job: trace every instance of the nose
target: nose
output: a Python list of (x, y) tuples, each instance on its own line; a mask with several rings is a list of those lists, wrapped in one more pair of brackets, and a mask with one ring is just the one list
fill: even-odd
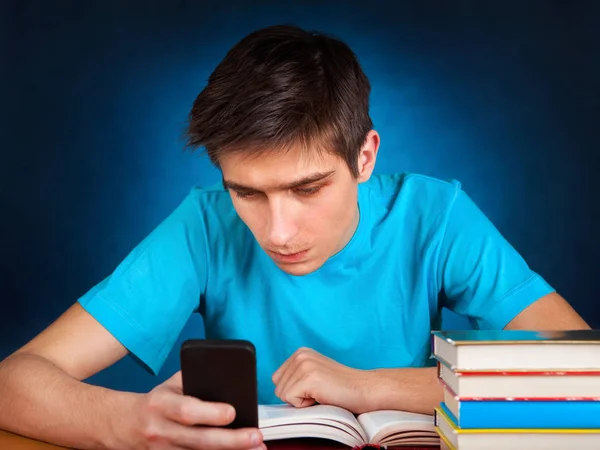
[(272, 246), (280, 248), (285, 246), (296, 236), (298, 229), (291, 206), (281, 199), (270, 201), (269, 240)]

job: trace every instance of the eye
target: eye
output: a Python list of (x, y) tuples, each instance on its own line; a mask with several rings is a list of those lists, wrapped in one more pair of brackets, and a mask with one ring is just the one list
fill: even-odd
[(316, 186), (312, 187), (297, 188), (295, 191), (305, 195), (313, 195), (319, 192), (321, 188), (321, 186)]
[(243, 199), (248, 199), (253, 197), (257, 193), (249, 192), (235, 191), (237, 197)]

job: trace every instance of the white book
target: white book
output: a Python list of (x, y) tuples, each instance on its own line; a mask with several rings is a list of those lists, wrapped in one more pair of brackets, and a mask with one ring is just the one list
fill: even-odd
[(458, 330), (454, 331), (433, 331), (433, 353), (436, 359), (458, 372), (481, 371), (597, 371), (600, 366), (600, 330), (539, 331), (521, 330)]
[(586, 371), (580, 372), (576, 371), (514, 372), (500, 372), (496, 371), (480, 372), (458, 372), (454, 371), (444, 364), (439, 363), (438, 375), (443, 384), (447, 386), (456, 396), (462, 399), (562, 399), (577, 399), (596, 400), (600, 399), (600, 370), (595, 372)]
[(259, 405), (259, 426), (266, 441), (295, 438), (320, 438), (339, 442), (352, 448), (367, 444), (377, 444), (383, 446), (439, 446), (439, 437), (434, 428), (433, 415), (388, 410), (374, 411), (356, 415), (342, 408), (328, 405), (316, 405), (302, 408), (298, 408), (290, 405)]

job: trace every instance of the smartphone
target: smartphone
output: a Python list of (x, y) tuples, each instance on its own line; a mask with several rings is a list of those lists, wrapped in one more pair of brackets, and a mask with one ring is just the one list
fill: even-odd
[(224, 428), (242, 428), (249, 427), (258, 428), (258, 405), (256, 355), (255, 347), (251, 342), (244, 340), (217, 340), (189, 339), (182, 343), (180, 354), (183, 390), (184, 395), (192, 396), (205, 401), (227, 403), (235, 407), (236, 415), (234, 421)]

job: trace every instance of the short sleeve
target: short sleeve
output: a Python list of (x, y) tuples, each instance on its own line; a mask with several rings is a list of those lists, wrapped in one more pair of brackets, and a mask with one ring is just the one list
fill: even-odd
[(523, 258), (507, 241), (464, 191), (457, 187), (456, 196), (448, 217), (439, 254), (438, 267), (438, 279), (446, 298), (444, 306), (456, 313), (469, 318), (475, 328), (484, 329), (502, 329), (523, 310), (538, 299), (554, 290), (542, 277), (531, 269)]
[(200, 212), (191, 194), (157, 227), (138, 245), (134, 248), (109, 276), (91, 289), (77, 301), (134, 355), (150, 373), (157, 374), (191, 314), (198, 309), (200, 298), (206, 283), (206, 243)]

